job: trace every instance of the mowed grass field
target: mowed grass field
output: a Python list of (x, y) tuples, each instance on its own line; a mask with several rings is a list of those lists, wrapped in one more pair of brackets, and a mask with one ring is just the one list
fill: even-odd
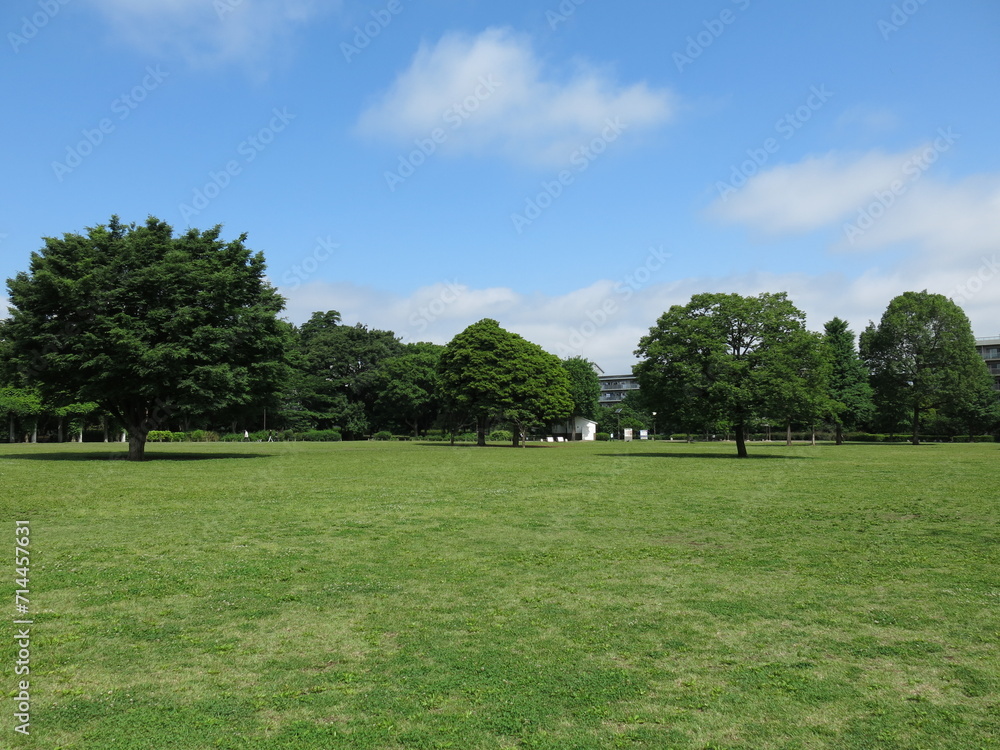
[[(85, 749), (514, 748), (858, 748), (1000, 748), (1000, 445), (750, 445), (751, 459), (736, 461), (732, 444), (615, 443), (480, 448), (416, 443), (151, 445), (142, 465), (110, 459), (123, 445), (0, 445), (0, 467), (10, 614), (14, 595), (14, 520), (31, 520), (31, 737), (15, 734), (10, 700), (0, 719), (0, 746)], [(3, 648), (5, 694), (15, 695), (15, 647)]]

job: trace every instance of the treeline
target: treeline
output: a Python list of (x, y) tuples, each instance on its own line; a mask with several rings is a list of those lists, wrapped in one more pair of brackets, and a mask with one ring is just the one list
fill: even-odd
[(863, 331), (858, 345), (842, 319), (830, 320), (822, 334), (806, 330), (803, 315), (783, 294), (702, 294), (665, 312), (637, 346), (639, 390), (612, 407), (598, 407), (599, 382), (591, 363), (579, 358), (561, 360), (488, 318), (469, 326), (445, 346), (403, 342), (392, 332), (344, 324), (338, 311), (317, 312), (300, 327), (280, 318), (285, 302), (267, 280), (263, 255), (247, 249), (244, 237), (224, 242), (220, 227), (174, 236), (172, 227), (152, 217), (143, 225), (124, 225), (114, 216), (108, 224), (46, 240), (44, 248), (32, 254), (29, 270), (9, 279), (10, 317), (0, 322), (0, 416), (6, 417), (8, 440), (128, 439), (130, 459), (141, 461), (150, 432), (193, 439), (358, 439), (396, 435), (448, 437), (471, 434), (483, 445), (492, 434), (521, 445), (531, 435), (573, 430), (569, 422), (575, 415), (596, 420), (602, 433), (655, 428), (656, 432), (732, 436), (742, 457), (751, 436), (776, 429), (831, 429), (839, 443), (847, 431), (894, 434), (907, 429), (915, 443), (921, 434), (974, 436), (996, 430), (1000, 415), (997, 394), (962, 310), (942, 295), (910, 292), (893, 299), (879, 323)]
[[(257, 393), (245, 403), (205, 410), (192, 403), (166, 403), (146, 436), (150, 442), (225, 440), (354, 440), (374, 437), (483, 434), (514, 440), (572, 415), (598, 418), (599, 381), (591, 363), (579, 358), (560, 360), (491, 321), (482, 321), (459, 335), (449, 347), (428, 343), (404, 343), (391, 331), (372, 329), (362, 324), (344, 325), (338, 311), (317, 312), (302, 326), (285, 325), (284, 366), (267, 391)], [(20, 375), (29, 368), (13, 354), (12, 340), (0, 349), (0, 415), (6, 416), (7, 441), (121, 440), (129, 428), (110, 410), (95, 402), (60, 403), (59, 394), (44, 395), (44, 390)], [(609, 429), (613, 425), (609, 410), (603, 410)], [(626, 416), (626, 427), (637, 420)], [(482, 359), (492, 353), (492, 363)]]
[(830, 429), (840, 444), (846, 430), (883, 434), (885, 439), (906, 431), (915, 445), (923, 435), (932, 434), (939, 440), (958, 435), (975, 436), (995, 431), (1000, 423), (1000, 400), (985, 362), (978, 352), (967, 316), (950, 298), (926, 292), (908, 292), (892, 299), (878, 324), (871, 323), (857, 341), (845, 322), (837, 317), (825, 324), (823, 334), (807, 331), (804, 314), (783, 293), (744, 297), (734, 294), (696, 294), (688, 304), (672, 306), (640, 342), (637, 353), (643, 360), (636, 366), (642, 403), (663, 410), (674, 430), (732, 434), (740, 456), (746, 456), (746, 439), (773, 426), (783, 426), (789, 434), (794, 429)]

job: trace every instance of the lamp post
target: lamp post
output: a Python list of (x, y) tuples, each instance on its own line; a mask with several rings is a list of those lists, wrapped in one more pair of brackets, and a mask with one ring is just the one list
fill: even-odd
[(656, 430), (656, 420), (657, 412), (653, 410), (652, 414), (653, 418), (653, 432), (652, 439), (655, 440)]

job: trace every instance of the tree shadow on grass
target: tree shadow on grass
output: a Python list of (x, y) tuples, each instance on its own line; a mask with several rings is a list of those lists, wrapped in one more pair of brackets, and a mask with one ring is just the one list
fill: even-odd
[[(485, 448), (512, 449), (515, 447), (508, 444), (488, 444), (485, 446), (479, 446), (474, 443), (456, 443), (454, 446), (447, 442), (422, 442), (412, 441), (420, 446), (429, 447), (460, 448)], [(547, 444), (527, 444), (525, 448), (533, 449), (549, 447)], [(518, 445), (518, 450), (522, 447)]]
[(755, 453), (751, 451), (745, 459), (741, 459), (734, 453), (665, 452), (661, 453), (628, 453), (596, 454), (601, 457), (624, 458), (657, 458), (664, 459), (683, 458), (706, 459), (749, 460), (763, 460), (767, 459), (790, 460), (813, 460), (812, 457), (804, 456), (769, 454)]
[[(81, 453), (59, 452), (21, 453), (0, 455), (0, 461), (7, 460), (69, 461), (127, 461), (127, 452), (108, 452), (93, 452)], [(167, 453), (147, 452), (142, 463), (166, 461), (201, 461), (223, 459), (255, 459), (272, 457), (277, 454), (216, 453), (211, 454), (193, 453)]]

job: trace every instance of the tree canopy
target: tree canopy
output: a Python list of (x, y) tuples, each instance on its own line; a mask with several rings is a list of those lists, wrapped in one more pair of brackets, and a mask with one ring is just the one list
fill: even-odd
[(285, 355), (290, 326), (277, 318), (285, 302), (266, 281), (264, 256), (245, 247), (245, 235), (229, 243), (220, 239), (221, 226), (203, 232), (193, 228), (175, 238), (171, 226), (151, 216), (144, 225), (125, 225), (114, 215), (108, 224), (89, 228), (85, 234), (65, 234), (60, 238), (45, 238), (45, 248), (32, 254), (29, 271), (8, 280), (11, 317), (3, 323), (3, 337), (9, 341), (20, 375), (56, 405), (91, 401), (119, 419), (129, 434), (129, 460), (142, 460), (148, 432), (178, 409), (201, 413), (247, 402), (270, 391), (285, 376)]
[(748, 456), (744, 435), (753, 421), (767, 416), (767, 408), (776, 402), (775, 384), (781, 382), (790, 388), (805, 381), (809, 375), (800, 371), (801, 352), (810, 342), (804, 327), (804, 314), (789, 301), (784, 293), (767, 293), (754, 297), (718, 293), (694, 295), (687, 305), (673, 305), (640, 341), (636, 354), (642, 360), (634, 367), (647, 405), (672, 415), (687, 429), (695, 429), (707, 423), (727, 423), (733, 426), (739, 458)]
[(860, 338), (861, 356), (869, 368), (876, 395), (888, 408), (909, 412), (913, 445), (920, 444), (921, 418), (932, 409), (955, 415), (976, 410), (975, 404), (996, 402), (991, 377), (984, 361), (977, 351), (969, 320), (959, 306), (945, 296), (924, 292), (907, 292), (891, 300), (878, 325), (870, 323)]
[(298, 396), (306, 412), (322, 427), (338, 427), (354, 438), (369, 433), (378, 396), (377, 373), (382, 364), (403, 353), (404, 347), (393, 332), (371, 329), (361, 324), (343, 325), (339, 311), (313, 312), (313, 316), (297, 330), (296, 358), (300, 371)]
[(601, 389), (600, 380), (595, 370), (592, 362), (581, 357), (572, 357), (562, 361), (562, 365), (566, 372), (569, 380), (569, 394), (573, 403), (572, 416), (579, 416), (589, 419), (596, 419), (598, 412), (598, 408)]
[(874, 413), (873, 395), (866, 369), (858, 354), (855, 343), (856, 339), (847, 322), (837, 316), (825, 324), (824, 344), (828, 354), (830, 364), (829, 385), (829, 394), (833, 404), (830, 416), (834, 423), (837, 445), (843, 444), (843, 432), (845, 428), (852, 429), (871, 419)]
[(569, 393), (569, 380), (558, 358), (519, 336), (502, 329), (496, 320), (483, 319), (458, 334), (449, 342), (441, 356), (439, 371), (442, 396), (449, 410), (467, 415), (476, 421), (479, 446), (486, 445), (486, 427), (491, 418), (512, 422), (517, 428), (513, 438), (515, 446), (530, 426), (567, 417), (574, 406)]

